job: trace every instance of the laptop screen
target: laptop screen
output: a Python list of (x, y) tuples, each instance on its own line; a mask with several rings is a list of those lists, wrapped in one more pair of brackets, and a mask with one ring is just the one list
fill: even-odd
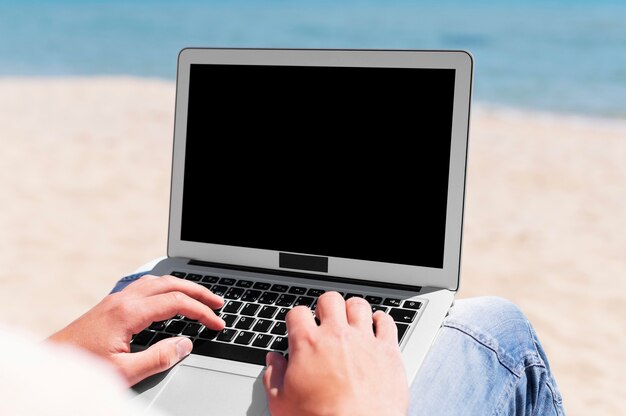
[(188, 241), (436, 268), (443, 268), (455, 74), (454, 69), (192, 64), (190, 70), (181, 229), (181, 240)]

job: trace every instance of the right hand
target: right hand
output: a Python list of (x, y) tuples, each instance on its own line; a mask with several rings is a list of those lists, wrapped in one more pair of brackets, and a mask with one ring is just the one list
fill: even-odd
[[(321, 323), (317, 325), (309, 309), (303, 306), (296, 307), (288, 313), (286, 320), (289, 336), (289, 360), (276, 353), (269, 353), (267, 357), (267, 368), (263, 379), (272, 416), (291, 415), (311, 416), (316, 415), (406, 415), (409, 401), (408, 386), (397, 340), (397, 329), (391, 317), (380, 311), (372, 315), (371, 306), (363, 299), (354, 297), (346, 301), (336, 292), (328, 292), (319, 297), (316, 314)], [(376, 325), (376, 335), (372, 330), (372, 324)]]

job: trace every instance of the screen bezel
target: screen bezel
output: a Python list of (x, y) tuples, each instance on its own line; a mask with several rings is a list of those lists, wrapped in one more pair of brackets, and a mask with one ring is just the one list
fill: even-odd
[(459, 288), (463, 213), (473, 60), (470, 54), (464, 51), (371, 50), (255, 49), (189, 48), (181, 51), (178, 58), (176, 101), (168, 241), (168, 256), (188, 258), (205, 262), (220, 263), (281, 271), (292, 270), (279, 267), (279, 251), (221, 245), (180, 240), (181, 233), (184, 169), (190, 71), (191, 64), (209, 64), (368, 67), (437, 68), (455, 69), (455, 81), (447, 210), (446, 219), (443, 269), (332, 257), (328, 257), (328, 273), (310, 271), (306, 273), (392, 284), (439, 287), (454, 290)]

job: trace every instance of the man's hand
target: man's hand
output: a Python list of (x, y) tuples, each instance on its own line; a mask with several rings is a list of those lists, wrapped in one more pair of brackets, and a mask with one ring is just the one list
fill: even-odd
[(119, 292), (105, 297), (100, 303), (66, 327), (50, 337), (51, 341), (70, 343), (95, 353), (113, 363), (131, 386), (149, 376), (166, 370), (188, 355), (192, 349), (192, 342), (184, 337), (176, 337), (163, 340), (142, 352), (130, 353), (130, 342), (132, 335), (140, 332), (154, 322), (164, 320), (179, 314), (198, 320), (210, 329), (219, 330), (224, 329), (224, 322), (211, 310), (220, 308), (224, 302), (222, 298), (212, 293), (201, 285), (170, 276), (159, 277), (146, 275)]
[[(354, 297), (346, 301), (336, 292), (328, 292), (319, 297), (316, 314), (320, 322), (318, 327), (309, 309), (302, 306), (295, 307), (286, 317), (289, 339), (289, 358), (287, 362), (280, 354), (268, 353), (264, 382), (271, 412), (274, 416), (289, 415), (406, 415), (408, 407), (408, 386), (397, 340), (397, 329), (391, 317), (379, 311), (372, 315), (370, 305), (363, 299)], [(376, 335), (372, 329), (372, 323), (376, 328)]]

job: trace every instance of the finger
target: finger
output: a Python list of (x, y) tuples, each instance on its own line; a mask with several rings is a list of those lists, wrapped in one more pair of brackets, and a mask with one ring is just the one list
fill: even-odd
[(270, 352), (266, 356), (266, 361), (267, 367), (263, 376), (263, 382), (266, 390), (266, 394), (271, 407), (271, 402), (276, 399), (277, 399), (281, 391), (287, 366), (287, 361), (280, 353)]
[(318, 299), (316, 310), (316, 315), (322, 324), (319, 325), (324, 325), (324, 323), (347, 323), (347, 318), (346, 313), (345, 302), (343, 298), (339, 293), (331, 291), (332, 292), (327, 292), (321, 295)]
[(120, 363), (119, 367), (121, 368), (126, 378), (131, 386), (148, 377), (166, 370), (170, 368), (189, 354), (192, 349), (192, 341), (185, 337), (176, 337), (160, 341), (144, 351), (133, 353), (120, 353), (117, 359)]
[(376, 338), (381, 340), (384, 342), (392, 343), (396, 346), (398, 342), (397, 337), (397, 328), (391, 316), (387, 314), (382, 311), (376, 311), (373, 315), (373, 320), (375, 328)]
[(209, 290), (203, 286), (193, 282), (167, 275), (162, 277), (136, 281), (137, 285), (133, 289), (133, 293), (145, 296), (151, 296), (176, 291), (182, 292), (189, 296), (202, 302), (213, 309), (218, 309), (222, 307), (224, 303), (224, 298), (214, 294)]
[(297, 306), (287, 313), (285, 321), (288, 333), (290, 338), (290, 342), (296, 342), (300, 333), (318, 330), (311, 310), (304, 306)]
[(346, 314), (349, 325), (362, 329), (366, 329), (373, 334), (372, 327), (373, 320), (371, 307), (369, 303), (363, 299), (358, 297), (352, 297), (346, 301)]
[(133, 333), (137, 333), (153, 322), (165, 320), (179, 314), (192, 319), (196, 319), (210, 329), (219, 330), (223, 329), (225, 325), (224, 321), (216, 315), (214, 311), (206, 305), (186, 295), (185, 293), (175, 291), (162, 294), (146, 297), (133, 301), (133, 305), (129, 308), (133, 311), (132, 316), (138, 319), (131, 325)]

